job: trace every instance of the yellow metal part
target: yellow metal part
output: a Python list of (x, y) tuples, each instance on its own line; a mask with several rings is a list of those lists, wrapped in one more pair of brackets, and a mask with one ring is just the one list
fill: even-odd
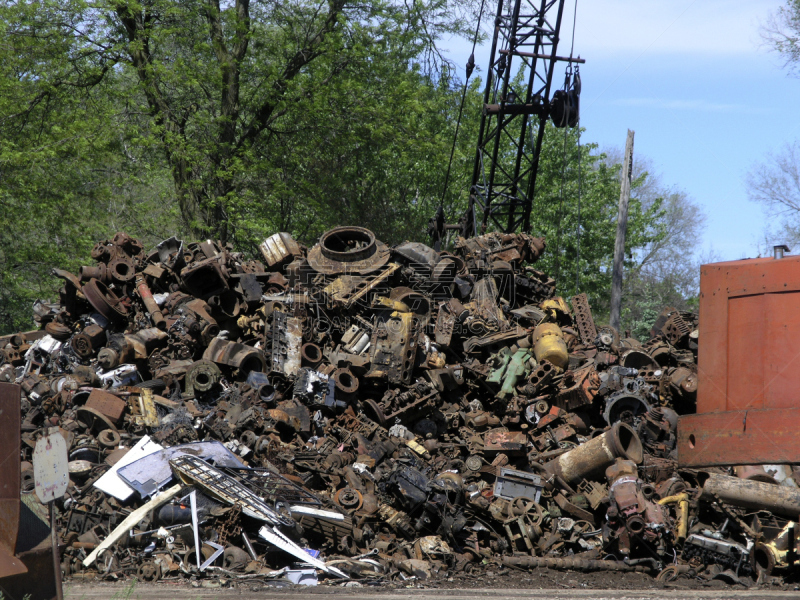
[(157, 427), (159, 424), (159, 420), (154, 401), (152, 389), (147, 388), (143, 388), (140, 397), (140, 404), (142, 412), (143, 424), (148, 427)]
[(687, 537), (688, 527), (688, 493), (682, 493), (675, 495), (663, 498), (658, 501), (658, 505), (678, 504), (678, 528), (677, 526), (678, 533), (677, 537), (680, 541)]
[[(410, 313), (410, 308), (405, 303), (387, 298), (382, 296), (376, 296), (373, 300), (373, 307), (380, 308), (390, 309), (399, 313)], [(393, 313), (390, 317), (395, 318), (399, 316)]]
[(542, 309), (548, 312), (553, 318), (557, 318), (559, 312), (565, 314), (570, 314), (570, 310), (565, 300), (559, 296), (545, 301), (540, 305)]
[(533, 333), (532, 340), (535, 358), (539, 362), (546, 360), (555, 366), (563, 369), (568, 364), (569, 356), (567, 347), (560, 327), (554, 323), (542, 323), (536, 327)]
[(409, 448), (421, 456), (424, 456), (428, 454), (427, 449), (416, 441), (414, 440), (409, 440), (405, 442)]

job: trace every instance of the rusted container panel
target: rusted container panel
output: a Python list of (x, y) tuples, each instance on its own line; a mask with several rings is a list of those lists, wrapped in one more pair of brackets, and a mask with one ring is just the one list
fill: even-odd
[(20, 508), (20, 476), (19, 461), (21, 432), (19, 424), (20, 416), (20, 386), (11, 384), (0, 384), (0, 414), (3, 424), (0, 441), (0, 509), (0, 578), (19, 573), (24, 573), (25, 569), (21, 562), (13, 556), (16, 550)]
[(797, 439), (800, 426), (800, 408), (773, 408), (767, 409), (724, 411), (681, 417), (678, 429), (678, 441), (679, 463), (683, 466), (698, 466), (797, 463), (800, 459), (800, 446)]
[(700, 336), (698, 359), (698, 379), (697, 414), (681, 417), (678, 432), (679, 463), (683, 466), (700, 466), (800, 462), (800, 436), (793, 434), (800, 430), (800, 255), (780, 259), (764, 258), (704, 265), (701, 269)]
[(107, 417), (111, 422), (117, 425), (121, 422), (127, 403), (120, 398), (112, 394), (99, 389), (93, 389), (88, 398), (85, 406), (95, 410)]

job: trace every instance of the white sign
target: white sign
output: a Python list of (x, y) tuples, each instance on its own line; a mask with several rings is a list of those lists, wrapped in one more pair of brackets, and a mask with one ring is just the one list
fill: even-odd
[(68, 459), (66, 442), (58, 430), (54, 428), (46, 435), (37, 441), (33, 454), (33, 463), (36, 495), (44, 505), (63, 496), (67, 490), (69, 480), (68, 471)]

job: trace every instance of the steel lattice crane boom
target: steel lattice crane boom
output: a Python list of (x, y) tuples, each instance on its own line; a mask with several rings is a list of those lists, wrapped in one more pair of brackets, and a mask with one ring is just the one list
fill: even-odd
[[(491, 228), (508, 233), (520, 230), (530, 232), (530, 220), (541, 149), (547, 119), (551, 117), (556, 127), (575, 126), (578, 120), (580, 78), (568, 76), (565, 89), (556, 91), (551, 98), (551, 88), (555, 67), (558, 62), (585, 63), (582, 59), (556, 55), (565, 0), (498, 0), (490, 60), (484, 93), (482, 115), (472, 177), (468, 212), (458, 225), (445, 225), (442, 210), (431, 222), (431, 232), (438, 245), (446, 229), (458, 229), (466, 238)], [(521, 66), (525, 74), (515, 78)]]

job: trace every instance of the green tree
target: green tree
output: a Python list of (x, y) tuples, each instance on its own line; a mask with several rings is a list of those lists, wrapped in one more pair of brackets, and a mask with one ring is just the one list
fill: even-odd
[[(41, 17), (38, 4), (5, 4), (0, 7), (0, 207), (4, 215), (4, 226), (0, 231), (0, 331), (16, 331), (32, 328), (31, 303), (38, 298), (54, 300), (60, 281), (49, 275), (53, 266), (76, 270), (98, 240), (118, 229), (125, 229), (138, 222), (139, 236), (159, 228), (154, 225), (169, 218), (170, 204), (162, 202), (164, 172), (151, 169), (135, 144), (135, 135), (118, 127), (121, 104), (113, 93), (114, 88), (124, 91), (123, 79), (116, 73), (106, 73), (102, 79), (85, 66), (77, 41)], [(19, 34), (32, 23), (37, 23), (37, 35)]]
[[(597, 151), (597, 145), (592, 143), (578, 144), (579, 129), (557, 129), (549, 124), (543, 146), (532, 215), (532, 226), (537, 235), (545, 235), (549, 247), (541, 262), (544, 270), (556, 278), (558, 292), (564, 296), (586, 291), (597, 318), (605, 320), (609, 310), (611, 273), (619, 192), (620, 163), (609, 164), (604, 153)], [(636, 250), (656, 241), (664, 235), (664, 213), (658, 200), (646, 206), (634, 194), (630, 200), (625, 263), (626, 270), (632, 267)], [(643, 185), (648, 176), (643, 172), (632, 184), (634, 190)]]
[[(763, 233), (764, 241), (763, 252), (771, 252), (771, 245), (778, 242), (796, 246), (800, 241), (800, 141), (788, 142), (779, 150), (769, 153), (764, 160), (753, 165), (746, 178), (745, 185), (750, 200), (761, 205), (767, 218), (768, 225)], [(778, 53), (785, 61), (785, 68), (794, 76), (800, 75), (800, 0), (786, 0), (785, 5), (770, 15), (761, 29), (762, 38), (769, 48)]]
[[(404, 87), (415, 85), (402, 76), (434, 75), (442, 63), (436, 45), (441, 36), (465, 33), (466, 2), (431, 0), (409, 3), (387, 0), (359, 4), (338, 0), (300, 0), (292, 3), (204, 0), (177, 2), (170, 0), (47, 0), (29, 5), (13, 5), (25, 14), (16, 24), (13, 34), (34, 39), (56, 35), (68, 41), (74, 58), (59, 76), (66, 85), (81, 85), (91, 91), (110, 77), (122, 77), (130, 84), (132, 110), (143, 123), (140, 141), (160, 150), (169, 169), (184, 226), (195, 236), (214, 236), (224, 241), (235, 238), (238, 230), (279, 211), (284, 229), (304, 229), (303, 222), (328, 206), (305, 202), (305, 190), (292, 187), (305, 162), (285, 153), (325, 148), (325, 140), (338, 151), (340, 135), (348, 145), (346, 125), (358, 123), (362, 109), (368, 113), (382, 100), (394, 101), (389, 92), (404, 96)], [(390, 125), (383, 131), (368, 119), (365, 134), (380, 136), (399, 131)]]
[(800, 62), (800, 0), (786, 0), (786, 4), (770, 15), (761, 30), (762, 38), (769, 47), (780, 54), (786, 60), (786, 66), (791, 72), (796, 73)]

